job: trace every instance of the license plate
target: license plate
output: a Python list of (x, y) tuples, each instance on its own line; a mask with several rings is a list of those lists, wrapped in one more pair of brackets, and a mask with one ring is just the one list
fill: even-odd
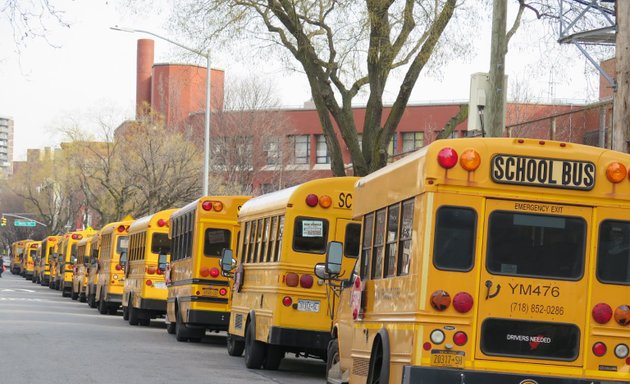
[(320, 301), (312, 300), (298, 300), (298, 304), (297, 309), (298, 311), (315, 312), (319, 312), (320, 305)]
[(155, 288), (164, 289), (166, 288), (166, 286), (165, 282), (154, 282), (153, 285)]
[(433, 350), (432, 349), (431, 356), (431, 366), (463, 369), (464, 365), (464, 352), (460, 351)]
[(205, 296), (215, 297), (219, 296), (219, 290), (216, 288), (202, 288), (202, 295)]

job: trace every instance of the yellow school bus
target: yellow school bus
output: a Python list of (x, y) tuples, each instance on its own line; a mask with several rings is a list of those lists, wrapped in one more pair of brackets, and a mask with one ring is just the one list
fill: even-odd
[(168, 235), (168, 220), (175, 209), (169, 209), (135, 220), (129, 227), (129, 239), (128, 260), (125, 271), (124, 291), (122, 299), (123, 319), (128, 321), (130, 325), (150, 325), (150, 319), (166, 314), (166, 302), (168, 294), (164, 276), (170, 256), (170, 241)]
[(92, 308), (97, 308), (96, 295), (96, 291), (98, 284), (99, 258), (101, 237), (99, 230), (99, 232), (90, 237), (90, 256), (87, 260), (86, 270), (85, 293), (87, 304)]
[(61, 236), (48, 236), (42, 240), (42, 243), (39, 252), (40, 256), (39, 261), (40, 266), (39, 269), (39, 283), (43, 286), (47, 286), (50, 284), (51, 268), (51, 259), (56, 250), (57, 244), (61, 238)]
[(227, 330), (230, 311), (229, 299), (230, 295), (229, 280), (220, 273), (220, 253), (225, 248), (233, 248), (237, 245), (239, 229), (237, 215), (240, 208), (250, 197), (244, 196), (205, 196), (172, 213), (169, 223), (169, 237), (171, 241), (171, 261), (166, 275), (168, 291), (167, 306), (167, 332), (175, 334), (177, 341), (199, 341), (205, 334), (206, 330)]
[(27, 239), (28, 240), (22, 240), (12, 243), (11, 248), (11, 273), (21, 275), (22, 273), (22, 259), (24, 251), (24, 244), (28, 241), (32, 241)]
[(94, 246), (97, 244), (99, 235), (98, 233), (92, 233), (80, 240), (77, 245), (77, 260), (74, 267), (74, 272), (72, 282), (71, 300), (78, 300), (82, 302), (86, 302), (86, 290), (88, 278), (88, 268), (89, 262), (95, 250), (98, 253), (98, 248)]
[(33, 261), (34, 265), (32, 278), (31, 279), (32, 283), (39, 283), (39, 280), (42, 272), (41, 269), (41, 258), (42, 254), (41, 241), (39, 247), (37, 247), (36, 251), (33, 257)]
[(76, 265), (78, 258), (78, 243), (83, 239), (94, 234), (94, 230), (90, 228), (85, 230), (66, 233), (60, 241), (59, 250), (57, 261), (57, 274), (56, 279), (58, 282), (57, 289), (61, 291), (63, 297), (71, 297), (74, 273), (76, 272)]
[[(497, 138), (440, 140), (358, 181), (354, 193), (354, 216), (363, 221), (360, 261), (351, 294), (343, 294), (333, 331), (338, 355), (328, 373), (328, 382), (377, 383), (621, 383), (630, 381), (630, 182), (627, 170), (630, 165), (630, 155), (583, 145), (542, 140)], [(328, 255), (332, 266), (337, 255)]]
[(100, 247), (98, 261), (98, 281), (95, 293), (95, 300), (100, 314), (116, 314), (122, 302), (122, 296), (124, 285), (124, 270), (127, 259), (128, 239), (128, 228), (134, 220), (125, 218), (123, 221), (110, 223), (104, 226), (100, 232)]
[[(330, 337), (331, 320), (328, 309), (332, 302), (327, 294), (325, 285), (319, 284), (312, 271), (316, 263), (323, 262), (328, 241), (345, 241), (347, 232), (358, 238), (361, 225), (352, 221), (352, 192), (356, 177), (338, 177), (310, 181), (290, 188), (254, 198), (244, 204), (239, 214), (242, 233), (237, 252), (228, 343), (228, 354), (238, 357), (245, 349), (245, 364), (248, 368), (276, 370), (287, 352), (326, 359), (327, 347)], [(348, 262), (346, 268), (349, 274), (354, 263)]]
[(32, 280), (34, 273), (34, 259), (38, 250), (39, 246), (41, 245), (41, 241), (35, 241), (31, 240), (24, 243), (24, 251), (23, 256), (21, 262), (21, 275), (28, 280)]

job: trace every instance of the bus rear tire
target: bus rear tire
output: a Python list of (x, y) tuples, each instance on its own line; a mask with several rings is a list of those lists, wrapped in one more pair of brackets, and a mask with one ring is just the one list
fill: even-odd
[(107, 314), (107, 305), (104, 299), (104, 295), (102, 294), (101, 293), (101, 298), (98, 303), (98, 310), (100, 314)]
[(228, 355), (230, 356), (234, 356), (238, 357), (242, 356), (245, 347), (245, 343), (242, 339), (238, 339), (228, 334), (226, 342)]
[(71, 299), (73, 300), (77, 300), (79, 296), (78, 292), (76, 292), (72, 291), (71, 295)]
[(128, 306), (124, 306), (122, 307), (123, 315), (123, 319), (124, 321), (128, 321), (129, 319), (129, 308)]
[(139, 317), (138, 310), (134, 308), (130, 301), (127, 306), (128, 312), (128, 320), (129, 324), (134, 326), (139, 324)]
[(343, 382), (342, 378), (342, 374), (341, 370), (339, 366), (339, 352), (338, 339), (334, 338), (329, 341), (327, 350), (326, 369), (326, 380), (328, 384), (333, 383)]
[(247, 368), (252, 369), (260, 369), (263, 363), (265, 356), (265, 343), (256, 340), (256, 337), (254, 327), (252, 324), (248, 324), (246, 331), (245, 340), (245, 364)]
[(167, 333), (170, 334), (175, 334), (176, 329), (175, 328), (176, 326), (174, 322), (168, 322), (166, 328)]
[(88, 294), (87, 300), (88, 306), (91, 308), (95, 308), (97, 307), (95, 299), (95, 295), (94, 294), (90, 294), (89, 296)]

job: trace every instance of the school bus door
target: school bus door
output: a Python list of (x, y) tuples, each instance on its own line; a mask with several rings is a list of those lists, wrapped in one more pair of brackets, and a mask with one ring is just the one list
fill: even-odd
[(581, 366), (584, 358), (582, 348), (587, 312), (589, 273), (588, 275), (590, 241), (589, 237), (592, 209), (587, 207), (520, 201), (488, 200), (484, 220), (484, 239), (478, 298), (476, 358), (482, 360), (544, 363), (553, 359), (554, 365)]

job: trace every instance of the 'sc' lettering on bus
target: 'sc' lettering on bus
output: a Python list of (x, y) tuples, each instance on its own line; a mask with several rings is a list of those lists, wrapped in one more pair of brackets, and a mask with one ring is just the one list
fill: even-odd
[(350, 193), (343, 193), (343, 192), (339, 194), (339, 199), (338, 204), (339, 208), (343, 208), (350, 209), (352, 206), (352, 194)]

